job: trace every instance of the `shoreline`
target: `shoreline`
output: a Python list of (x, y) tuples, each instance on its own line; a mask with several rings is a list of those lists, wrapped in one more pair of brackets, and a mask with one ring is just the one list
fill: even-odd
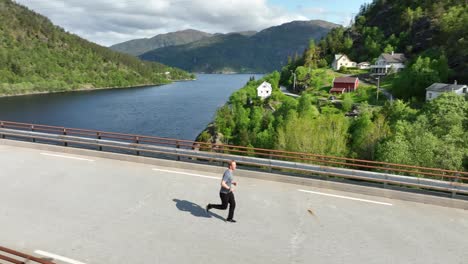
[(259, 73), (241, 72), (194, 72), (194, 74), (208, 74), (225, 75), (244, 75), (251, 74), (260, 75), (264, 75), (268, 73)]
[(57, 93), (77, 92), (88, 91), (103, 90), (120, 89), (135, 88), (139, 88), (155, 86), (160, 86), (172, 83), (173, 82), (179, 82), (194, 81), (197, 79), (186, 79), (184, 80), (177, 80), (166, 83), (158, 84), (143, 84), (130, 86), (110, 87), (87, 88), (80, 88), (67, 91), (48, 91), (34, 92), (18, 94), (0, 94), (0, 98), (13, 97), (21, 96), (34, 95), (56, 94)]
[[(19, 96), (38, 95), (53, 94), (57, 93), (76, 92), (88, 91), (103, 90), (117, 89), (134, 88), (139, 88), (155, 86), (160, 86), (168, 84), (175, 82), (182, 82), (195, 81), (198, 79), (196, 78), (192, 79), (190, 79), (172, 80), (171, 82), (159, 84), (144, 84), (128, 86), (114, 87), (109, 87), (87, 88), (80, 88), (67, 91), (46, 91), (34, 92), (18, 94), (0, 94), (0, 98), (13, 97)], [(265, 73), (207, 73), (197, 72), (193, 74), (222, 75), (235, 75), (239, 74), (240, 75), (252, 74), (261, 75)]]

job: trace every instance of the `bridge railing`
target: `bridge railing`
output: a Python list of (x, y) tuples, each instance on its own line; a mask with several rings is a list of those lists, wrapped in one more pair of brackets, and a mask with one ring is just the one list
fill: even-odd
[(0, 263), (4, 263), (23, 264), (27, 264), (25, 263), (32, 264), (54, 264), (56, 263), (50, 261), (39, 258), (23, 253), (4, 247), (0, 246)]
[[(4, 121), (0, 121), (1, 137), (24, 138), (33, 141), (37, 140), (55, 142), (66, 146), (70, 144), (91, 146), (101, 150), (119, 149), (139, 155), (147, 153), (160, 154), (174, 156), (179, 160), (183, 157), (210, 160), (225, 161), (229, 159), (235, 159), (241, 164), (277, 170), (292, 170), (306, 174), (312, 172), (317, 175), (330, 176), (381, 182), (385, 184), (401, 184), (409, 186), (425, 188), (426, 185), (431, 185), (431, 188), (455, 193), (464, 191), (457, 188), (468, 182), (468, 172), (382, 162), (313, 154), (309, 153), (294, 152), (210, 143), (148, 136), (79, 129), (22, 123)], [(447, 182), (447, 186), (439, 185), (438, 181)], [(398, 178), (399, 175), (412, 176)]]

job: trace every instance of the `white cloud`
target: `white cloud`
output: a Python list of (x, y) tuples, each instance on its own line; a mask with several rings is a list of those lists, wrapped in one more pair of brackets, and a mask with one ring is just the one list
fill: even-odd
[(37, 0), (15, 0), (33, 10), (50, 18), (53, 23), (62, 27), (66, 30), (99, 44), (107, 46), (132, 39), (150, 37), (159, 34), (190, 28), (212, 33), (224, 33), (236, 31), (259, 30), (294, 20), (307, 20), (307, 16), (291, 13), (276, 6), (269, 6), (265, 0), (119, 0)]

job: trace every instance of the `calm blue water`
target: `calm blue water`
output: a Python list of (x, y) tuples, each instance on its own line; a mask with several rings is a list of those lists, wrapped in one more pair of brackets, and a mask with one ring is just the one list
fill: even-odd
[[(173, 83), (168, 85), (151, 87), (77, 92), (0, 98), (0, 120), (40, 124), (116, 132), (193, 140), (213, 119), (216, 110), (226, 102), (231, 94), (245, 85), (251, 75), (247, 74), (231, 75), (199, 74), (196, 81), (182, 82)], [(258, 79), (262, 75), (254, 75)]]

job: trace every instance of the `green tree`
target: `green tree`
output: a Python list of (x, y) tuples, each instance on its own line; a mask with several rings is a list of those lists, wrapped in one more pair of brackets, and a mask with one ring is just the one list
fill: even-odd
[(303, 94), (299, 99), (297, 110), (299, 117), (308, 119), (312, 119), (318, 116), (319, 114), (318, 110), (317, 109), (313, 104), (313, 96), (309, 94)]
[[(466, 170), (466, 162), (468, 155), (467, 129), (468, 117), (468, 103), (465, 98), (451, 93), (447, 93), (440, 96), (429, 103), (413, 118), (414, 112), (408, 110), (405, 104), (401, 103), (391, 106), (385, 105), (383, 111), (389, 121), (395, 122), (393, 129), (393, 135), (389, 137), (377, 147), (377, 159), (383, 161), (429, 167), (434, 167), (455, 170)], [(397, 116), (400, 114), (402, 118), (398, 121)]]
[(410, 121), (414, 119), (415, 119), (417, 112), (416, 110), (412, 109), (408, 106), (408, 104), (401, 100), (397, 100), (393, 101), (387, 101), (384, 105), (382, 109), (382, 113), (391, 126), (392, 126), (396, 125), (397, 121), (401, 120), (402, 121)]
[(346, 93), (343, 95), (342, 104), (343, 111), (348, 112), (351, 110), (354, 103), (354, 101), (351, 94), (350, 93)]
[(278, 129), (277, 141), (276, 148), (285, 150), (327, 155), (345, 156), (347, 152), (347, 148), (346, 144), (347, 140), (347, 136), (348, 122), (344, 116), (340, 115), (334, 115), (326, 116), (322, 115), (315, 119), (301, 118), (292, 113), (285, 124)]
[(437, 98), (431, 101), (425, 105), (423, 112), (428, 118), (433, 130), (437, 135), (441, 136), (445, 135), (454, 129), (468, 129), (468, 103), (464, 97), (456, 95), (455, 93), (443, 93)]
[(319, 53), (320, 53), (319, 49), (315, 44), (315, 42), (312, 38), (309, 42), (309, 46), (304, 55), (304, 66), (312, 69), (316, 69), (318, 65), (318, 63), (320, 59)]
[(394, 81), (392, 85), (392, 90), (397, 97), (405, 99), (409, 99), (413, 97), (423, 100), (425, 97), (425, 88), (436, 82), (445, 82), (448, 70), (448, 66), (444, 57), (432, 60), (428, 57), (418, 57), (415, 62), (402, 72)]
[(353, 41), (352, 38), (348, 37), (345, 37), (344, 42), (344, 49), (347, 54), (351, 49), (353, 45)]
[(261, 128), (262, 124), (263, 116), (263, 112), (261, 107), (254, 107), (250, 113), (250, 121), (249, 128), (251, 132), (255, 134), (259, 132)]
[(395, 51), (395, 49), (391, 44), (387, 44), (387, 45), (384, 49), (383, 51), (386, 53), (390, 53), (394, 51)]
[(403, 134), (403, 130), (404, 126), (408, 126), (408, 124), (400, 121), (397, 125), (398, 127), (397, 131), (394, 135), (387, 139), (377, 146), (376, 160), (392, 163), (405, 164), (413, 164), (410, 146), (410, 144), (407, 140), (405, 135)]
[(232, 138), (232, 133), (235, 128), (235, 125), (234, 118), (230, 109), (227, 105), (225, 105), (217, 110), (214, 123), (215, 125), (216, 131), (222, 133), (226, 142), (224, 143), (228, 143)]

